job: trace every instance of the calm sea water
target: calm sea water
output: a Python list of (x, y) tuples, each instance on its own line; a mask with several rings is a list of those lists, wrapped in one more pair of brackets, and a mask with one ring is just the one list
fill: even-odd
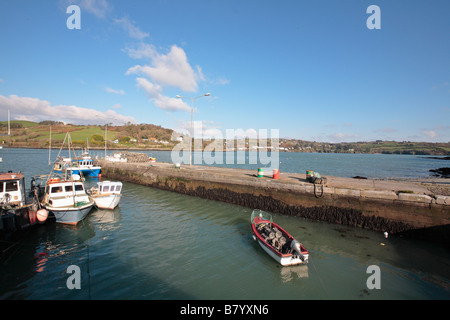
[[(450, 299), (450, 253), (448, 248), (438, 244), (394, 237), (385, 239), (381, 233), (275, 214), (274, 220), (286, 229), (310, 250), (310, 264), (302, 266), (281, 267), (261, 249), (251, 236), (250, 219), (251, 209), (225, 203), (202, 199), (132, 184), (125, 182), (120, 206), (112, 211), (94, 210), (76, 228), (55, 224), (44, 224), (30, 230), (8, 254), (0, 258), (0, 299), (155, 299), (159, 300), (188, 299), (196, 300), (227, 299), (283, 300), (290, 299)], [(1, 151), (1, 171), (20, 170), (28, 177), (49, 171), (47, 150), (6, 149)], [(68, 290), (67, 281), (71, 275), (66, 271), (70, 265), (79, 266), (81, 273), (81, 289)], [(371, 275), (367, 270), (370, 265), (379, 266), (381, 289), (369, 289), (366, 282)], [(362, 155), (345, 155), (348, 162), (340, 162), (341, 167), (353, 165)], [(312, 159), (326, 167), (326, 155), (309, 155)], [(421, 159), (420, 163), (429, 161), (430, 168), (439, 167), (439, 163)], [(98, 180), (90, 179), (87, 185), (94, 185)], [(389, 160), (404, 156), (384, 156)], [(414, 171), (423, 170), (413, 166)]]

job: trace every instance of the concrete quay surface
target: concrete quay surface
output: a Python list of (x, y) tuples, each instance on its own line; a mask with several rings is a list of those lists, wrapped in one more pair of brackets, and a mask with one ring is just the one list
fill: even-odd
[(396, 234), (418, 235), (450, 242), (450, 183), (447, 179), (431, 178), (395, 180), (391, 179), (360, 179), (326, 176), (326, 182), (322, 185), (314, 185), (306, 180), (306, 174), (279, 172), (279, 179), (273, 179), (271, 170), (263, 177), (257, 177), (257, 171), (251, 170), (191, 165), (182, 165), (178, 168), (169, 163), (123, 163), (100, 160), (99, 163), (102, 167), (102, 178), (110, 180), (116, 179), (205, 198), (232, 203), (248, 207), (340, 224), (362, 227), (368, 229)]

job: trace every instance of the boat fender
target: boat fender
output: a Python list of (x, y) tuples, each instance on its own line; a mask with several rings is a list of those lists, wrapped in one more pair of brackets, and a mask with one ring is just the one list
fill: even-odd
[(36, 216), (39, 223), (44, 223), (48, 217), (48, 211), (45, 209), (41, 209), (37, 211)]

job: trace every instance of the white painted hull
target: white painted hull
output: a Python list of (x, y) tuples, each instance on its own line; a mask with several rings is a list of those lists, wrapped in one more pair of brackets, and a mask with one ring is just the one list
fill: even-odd
[(295, 265), (304, 264), (308, 262), (309, 254), (305, 254), (303, 255), (304, 259), (303, 260), (299, 257), (295, 255), (291, 255), (287, 257), (280, 256), (275, 253), (266, 246), (263, 242), (258, 239), (257, 240), (262, 249), (283, 266), (290, 266)]
[(45, 208), (55, 216), (57, 223), (60, 223), (74, 225), (78, 224), (78, 222), (84, 219), (91, 210), (94, 204), (93, 201), (85, 205), (77, 207), (60, 207), (56, 208), (46, 204)]
[(121, 198), (121, 194), (111, 194), (109, 195), (94, 195), (90, 197), (94, 200), (94, 201), (97, 208), (102, 209), (107, 209), (111, 210), (115, 208), (119, 203)]

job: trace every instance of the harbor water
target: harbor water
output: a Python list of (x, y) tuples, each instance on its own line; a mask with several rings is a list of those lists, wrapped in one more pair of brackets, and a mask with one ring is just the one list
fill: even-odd
[[(111, 211), (94, 209), (76, 228), (52, 223), (39, 225), (29, 231), (0, 258), (0, 299), (103, 299), (202, 300), (221, 299), (238, 300), (243, 299), (260, 300), (343, 299), (450, 299), (450, 249), (437, 243), (394, 237), (386, 237), (377, 232), (274, 214), (274, 220), (299, 240), (310, 252), (310, 264), (292, 267), (282, 267), (262, 250), (252, 237), (250, 219), (252, 209), (215, 201), (197, 198), (129, 183), (124, 183), (122, 200), (117, 208)], [(2, 149), (1, 171), (22, 171), (29, 182), (32, 175), (49, 173), (48, 150)], [(346, 155), (339, 160), (339, 167), (350, 171), (354, 162), (366, 155)], [(80, 288), (70, 289), (71, 265), (80, 269)], [(326, 155), (315, 154), (319, 161), (304, 164), (308, 167), (322, 162), (324, 170), (336, 166)], [(415, 172), (442, 167), (443, 160), (422, 159), (430, 168), (411, 168)], [(376, 279), (379, 289), (371, 286), (374, 274), (369, 266), (378, 266), (379, 273)], [(387, 168), (390, 160), (395, 162), (397, 155), (384, 155)], [(87, 181), (88, 187), (95, 185), (98, 180), (92, 178)], [(376, 176), (378, 172), (366, 172), (365, 176)], [(161, 155), (151, 152), (160, 162)], [(408, 156), (412, 164), (417, 161)], [(330, 171), (329, 175), (340, 175)], [(285, 156), (297, 157), (292, 153)]]

